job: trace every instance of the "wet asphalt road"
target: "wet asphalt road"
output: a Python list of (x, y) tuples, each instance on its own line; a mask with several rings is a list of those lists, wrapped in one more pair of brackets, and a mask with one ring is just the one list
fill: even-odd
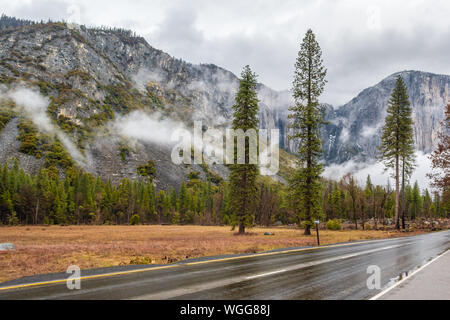
[(367, 289), (367, 266), (376, 265), (381, 268), (381, 281), (382, 289), (405, 272), (410, 272), (450, 248), (450, 230), (418, 236), (347, 244), (308, 250), (277, 253), (225, 260), (196, 263), (181, 263), (167, 268), (150, 270), (81, 280), (81, 290), (69, 290), (65, 282), (60, 283), (0, 290), (0, 299), (187, 299), (191, 300), (228, 299), (368, 299), (382, 290)]

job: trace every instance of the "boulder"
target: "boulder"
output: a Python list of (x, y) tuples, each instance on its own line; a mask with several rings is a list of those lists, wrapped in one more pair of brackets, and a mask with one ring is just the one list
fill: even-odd
[(0, 243), (0, 251), (7, 251), (14, 250), (14, 246), (13, 243)]

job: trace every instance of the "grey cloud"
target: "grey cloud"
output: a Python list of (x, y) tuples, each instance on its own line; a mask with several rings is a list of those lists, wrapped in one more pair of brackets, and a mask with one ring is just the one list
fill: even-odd
[(165, 2), (161, 0), (139, 1), (125, 4), (118, 1), (61, 0), (21, 1), (13, 3), (1, 0), (5, 13), (23, 18), (44, 19), (68, 19), (68, 7), (74, 4), (80, 7), (82, 23), (90, 25), (106, 25), (132, 28), (138, 33), (144, 35), (151, 45), (176, 57), (194, 63), (213, 63), (230, 70), (238, 75), (244, 65), (250, 64), (259, 77), (259, 81), (277, 90), (290, 89), (293, 75), (293, 67), (301, 40), (307, 28), (311, 27), (315, 32), (323, 50), (325, 64), (328, 70), (328, 82), (322, 100), (336, 106), (343, 104), (367, 87), (375, 84), (390, 74), (401, 70), (412, 69), (446, 74), (450, 73), (448, 58), (450, 32), (445, 14), (450, 8), (448, 1), (423, 2), (376, 0), (366, 3), (359, 1), (285, 1), (281, 2), (260, 0), (247, 3), (240, 1), (214, 2), (203, 0)]
[(70, 3), (65, 3), (61, 1), (53, 0), (43, 0), (41, 1), (25, 1), (19, 6), (15, 6), (6, 14), (22, 18), (30, 19), (40, 21), (41, 19), (45, 21), (49, 19), (56, 21), (69, 18), (69, 14), (68, 10), (70, 6)]
[(431, 27), (417, 26), (409, 33), (402, 33), (396, 30), (387, 30), (375, 35), (362, 37), (345, 35), (340, 39), (335, 39), (329, 44), (327, 43), (324, 49), (329, 65), (327, 96), (331, 100), (336, 100), (341, 104), (346, 102), (366, 87), (374, 85), (390, 74), (404, 70), (418, 70), (444, 74), (450, 73), (450, 66), (448, 62), (448, 53), (450, 49), (450, 43), (444, 39), (450, 39), (450, 30), (436, 30)]
[(195, 61), (200, 52), (204, 40), (204, 36), (202, 32), (196, 28), (195, 23), (197, 17), (194, 10), (187, 8), (178, 7), (170, 10), (163, 21), (158, 27), (154, 34), (150, 37), (163, 48), (161, 49), (167, 48), (170, 54), (174, 54), (180, 58)]

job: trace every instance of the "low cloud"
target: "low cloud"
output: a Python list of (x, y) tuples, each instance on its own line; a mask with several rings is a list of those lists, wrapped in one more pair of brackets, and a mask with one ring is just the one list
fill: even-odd
[[(323, 176), (329, 179), (337, 181), (342, 178), (345, 174), (350, 173), (355, 176), (360, 186), (364, 186), (367, 176), (370, 175), (373, 183), (379, 185), (386, 186), (389, 179), (391, 183), (391, 187), (395, 187), (395, 182), (391, 175), (391, 171), (384, 172), (384, 165), (380, 162), (369, 164), (359, 163), (351, 160), (341, 164), (333, 164), (326, 167)], [(430, 166), (432, 165), (428, 155), (421, 152), (416, 152), (416, 163), (417, 165), (410, 179), (410, 185), (417, 181), (422, 191), (426, 188), (430, 189), (430, 182), (426, 175), (426, 174), (431, 172)]]
[(55, 128), (54, 127), (46, 113), (47, 108), (49, 104), (49, 100), (45, 97), (41, 96), (39, 92), (23, 87), (19, 87), (8, 91), (5, 95), (6, 97), (11, 99), (18, 107), (23, 109), (26, 114), (40, 130), (49, 133), (53, 132)]
[(349, 131), (346, 127), (343, 127), (343, 128), (339, 137), (340, 142), (342, 143), (346, 143), (348, 140), (350, 136)]
[(163, 145), (167, 145), (171, 143), (171, 134), (176, 130), (185, 128), (183, 123), (175, 121), (165, 118), (159, 113), (148, 114), (141, 111), (136, 111), (124, 116), (119, 116), (114, 122), (110, 124), (110, 129), (114, 132), (126, 138), (144, 142), (148, 142)]
[(361, 130), (361, 136), (364, 138), (370, 138), (374, 136), (379, 130), (382, 127), (383, 123), (381, 122), (374, 126), (364, 126)]
[(160, 83), (164, 79), (164, 75), (160, 72), (154, 71), (149, 70), (145, 68), (140, 68), (137, 73), (132, 76), (132, 81), (133, 79), (136, 88), (141, 91), (146, 89), (146, 85), (150, 82), (155, 82)]
[(16, 107), (22, 111), (22, 114), (32, 121), (37, 128), (42, 132), (49, 134), (54, 134), (61, 142), (76, 162), (82, 167), (86, 167), (88, 162), (87, 157), (82, 154), (68, 136), (53, 124), (46, 112), (49, 104), (48, 98), (44, 97), (36, 90), (22, 86), (18, 86), (9, 89), (5, 87), (0, 87), (0, 99), (6, 99), (11, 100), (15, 103)]

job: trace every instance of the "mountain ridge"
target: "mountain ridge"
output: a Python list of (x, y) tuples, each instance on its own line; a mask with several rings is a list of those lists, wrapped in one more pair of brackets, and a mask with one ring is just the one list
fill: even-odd
[[(134, 112), (153, 113), (191, 127), (193, 121), (202, 120), (206, 126), (226, 128), (232, 115), (232, 107), (239, 82), (238, 77), (230, 71), (213, 64), (191, 64), (153, 47), (144, 38), (134, 35), (131, 31), (119, 29), (89, 28), (82, 26), (72, 26), (59, 22), (29, 24), (15, 28), (0, 29), (0, 82), (7, 86), (23, 83), (39, 89), (41, 94), (49, 100), (47, 112), (53, 123), (72, 139), (80, 150), (90, 156), (85, 169), (92, 173), (118, 182), (123, 177), (137, 178), (136, 167), (146, 161), (155, 160), (159, 175), (156, 180), (163, 186), (177, 185), (190, 170), (199, 170), (205, 177), (207, 173), (198, 165), (188, 168), (171, 165), (170, 150), (156, 143), (142, 140), (137, 141), (137, 148), (130, 148), (128, 140), (119, 134), (110, 132), (107, 137), (98, 134), (99, 129), (127, 114)], [(353, 159), (367, 161), (373, 158), (376, 151), (377, 137), (370, 139), (366, 135), (371, 127), (364, 132), (364, 125), (374, 125), (374, 133), (379, 130), (394, 76), (400, 74), (406, 78), (413, 102), (413, 109), (419, 121), (416, 130), (416, 139), (420, 148), (427, 151), (431, 149), (441, 117), (438, 105), (447, 98), (450, 76), (414, 71), (401, 71), (387, 77), (374, 86), (362, 90), (357, 96), (338, 108), (325, 104), (325, 120), (331, 122), (323, 128), (324, 154), (325, 164), (340, 163)], [(257, 88), (260, 99), (260, 126), (267, 129), (280, 128), (280, 147), (290, 152), (296, 151), (296, 142), (288, 140), (289, 130), (287, 116), (292, 100), (289, 91), (276, 91), (260, 83)], [(225, 177), (228, 169), (217, 166), (211, 169)], [(430, 117), (432, 121), (421, 121)], [(122, 152), (125, 145), (128, 152)]]
[[(415, 142), (417, 150), (426, 153), (430, 153), (437, 142), (437, 133), (444, 116), (444, 108), (449, 98), (450, 76), (412, 70), (395, 72), (373, 86), (363, 90), (354, 98), (339, 108), (329, 111), (325, 119), (332, 122), (324, 128), (323, 136), (325, 156), (330, 162), (341, 163), (350, 160), (365, 161), (375, 158), (389, 97), (393, 88), (396, 77), (400, 75), (405, 82), (413, 111)], [(335, 141), (341, 139), (341, 145), (337, 145)]]

